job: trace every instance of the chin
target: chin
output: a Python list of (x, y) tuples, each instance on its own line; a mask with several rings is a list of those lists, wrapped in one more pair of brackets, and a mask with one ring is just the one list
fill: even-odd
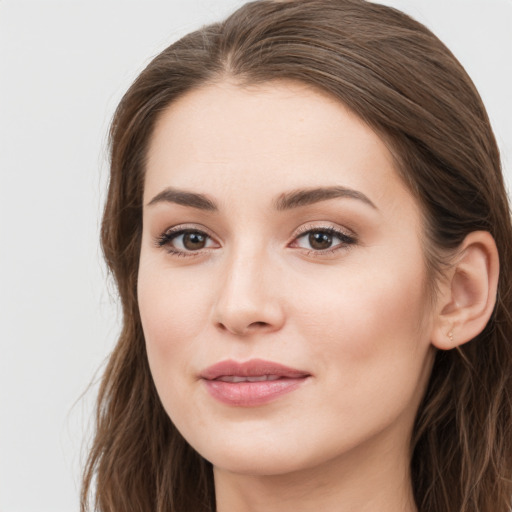
[(281, 475), (294, 472), (308, 467), (307, 454), (294, 443), (293, 445), (282, 442), (278, 443), (269, 439), (259, 439), (252, 437), (239, 437), (235, 439), (226, 439), (226, 441), (211, 442), (208, 446), (192, 444), (193, 448), (216, 468), (233, 473), (247, 475), (262, 476)]
[(329, 465), (337, 460), (341, 462), (348, 454), (352, 452), (358, 443), (358, 439), (347, 439), (334, 444), (326, 442), (323, 435), (302, 436), (292, 433), (269, 435), (268, 428), (266, 432), (249, 431), (244, 435), (238, 433), (215, 438), (210, 437), (206, 444), (202, 438), (196, 445), (192, 444), (195, 450), (218, 470), (240, 475), (257, 476), (283, 476), (310, 470), (321, 467), (325, 464)]
[(240, 453), (224, 454), (212, 457), (210, 461), (216, 469), (240, 475), (255, 476), (276, 476), (290, 474), (305, 469), (309, 466), (303, 461), (285, 456), (277, 455), (273, 452), (263, 453), (261, 451), (258, 453)]

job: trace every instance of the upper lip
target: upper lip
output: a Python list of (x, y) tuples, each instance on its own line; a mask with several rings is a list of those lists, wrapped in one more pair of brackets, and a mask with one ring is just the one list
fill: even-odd
[(226, 360), (215, 364), (205, 369), (200, 373), (200, 377), (207, 380), (214, 380), (224, 376), (255, 377), (269, 375), (285, 378), (302, 378), (310, 375), (308, 372), (283, 365), (275, 362), (258, 359), (254, 359), (244, 362), (239, 362), (232, 360)]

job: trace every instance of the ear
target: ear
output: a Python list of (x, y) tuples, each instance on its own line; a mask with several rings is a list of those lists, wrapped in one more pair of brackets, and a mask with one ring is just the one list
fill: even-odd
[(491, 234), (484, 231), (478, 231), (468, 234), (459, 248), (453, 264), (446, 274), (446, 279), (440, 283), (431, 342), (438, 349), (447, 350), (457, 347), (469, 341), (482, 332), (490, 318), (493, 311), (496, 299), (499, 271), (499, 257), (495, 242)]

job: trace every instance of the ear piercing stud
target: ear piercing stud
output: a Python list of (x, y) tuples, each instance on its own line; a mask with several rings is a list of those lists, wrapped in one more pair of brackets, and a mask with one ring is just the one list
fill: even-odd
[(453, 330), (451, 330), (448, 334), (448, 339), (449, 337), (450, 344), (453, 344), (454, 338)]

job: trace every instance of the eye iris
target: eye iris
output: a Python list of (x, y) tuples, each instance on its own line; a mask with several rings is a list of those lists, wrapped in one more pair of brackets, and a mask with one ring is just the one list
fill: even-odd
[(312, 248), (319, 250), (329, 248), (332, 244), (332, 237), (330, 234), (323, 232), (311, 232), (309, 235), (309, 242)]
[(195, 232), (192, 232), (183, 234), (183, 244), (186, 249), (191, 250), (196, 250), (204, 248), (206, 241), (206, 237), (202, 234)]

